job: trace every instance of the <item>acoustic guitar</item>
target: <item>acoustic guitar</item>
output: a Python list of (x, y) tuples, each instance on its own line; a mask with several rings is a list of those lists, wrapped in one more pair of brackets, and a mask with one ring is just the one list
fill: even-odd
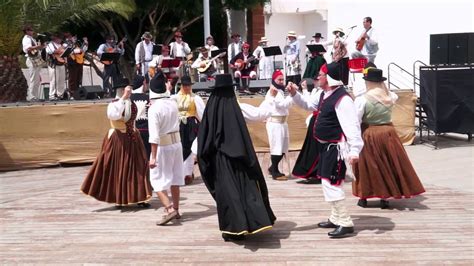
[[(251, 56), (246, 59), (248, 60), (237, 59), (234, 64), (234, 65), (236, 68), (236, 70), (242, 71), (244, 69), (250, 67), (249, 64), (256, 59), (254, 56)], [(237, 66), (238, 65), (240, 66)]]
[[(84, 59), (85, 53), (83, 49), (76, 43), (75, 47), (73, 51), (70, 55), (71, 59), (75, 61), (77, 63), (82, 65), (84, 63)], [(88, 40), (87, 37), (85, 37), (83, 38), (84, 44), (87, 44)]]
[[(126, 35), (117, 45), (113, 47), (109, 47), (105, 49), (105, 52), (108, 53), (116, 53), (117, 49), (118, 46), (123, 45), (123, 44), (127, 39)], [(113, 62), (114, 61), (104, 60), (100, 62), (102, 62), (105, 65), (111, 65)]]
[(201, 73), (206, 72), (212, 64), (213, 62), (214, 61), (220, 57), (225, 55), (226, 53), (227, 52), (224, 52), (220, 53), (216, 56), (208, 60), (201, 61), (201, 65), (204, 64), (206, 66), (197, 68), (198, 72)]
[(367, 29), (366, 30), (356, 42), (356, 49), (357, 51), (361, 51), (362, 50), (364, 46), (366, 41), (366, 37), (365, 37), (367, 33), (371, 28), (371, 27)]
[[(56, 65), (63, 65), (66, 63), (66, 59), (63, 57), (60, 56), (64, 53), (65, 49), (61, 43), (52, 54), (53, 62)], [(54, 44), (53, 45), (54, 47)]]

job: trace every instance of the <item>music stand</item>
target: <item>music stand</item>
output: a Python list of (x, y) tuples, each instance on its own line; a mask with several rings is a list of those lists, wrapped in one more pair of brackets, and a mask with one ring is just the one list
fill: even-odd
[(267, 56), (273, 56), (273, 71), (275, 71), (275, 56), (277, 55), (281, 55), (282, 53), (282, 52), (279, 46), (272, 46), (268, 47), (264, 47), (263, 49), (266, 57)]
[(176, 68), (180, 66), (181, 60), (179, 59), (163, 59), (162, 63), (161, 64), (161, 68)]
[(152, 54), (155, 55), (161, 55), (162, 53), (162, 45), (153, 45), (153, 49)]
[(121, 54), (119, 53), (103, 53), (100, 57), (100, 61), (112, 61), (110, 62), (115, 63), (119, 61)]
[(308, 49), (312, 54), (314, 53), (318, 53), (318, 55), (322, 55), (320, 54), (326, 52), (326, 50), (323, 45), (319, 44), (308, 44), (310, 45), (306, 45)]
[(227, 49), (225, 48), (221, 49), (211, 51), (211, 57), (214, 57), (220, 54), (221, 53), (227, 53)]

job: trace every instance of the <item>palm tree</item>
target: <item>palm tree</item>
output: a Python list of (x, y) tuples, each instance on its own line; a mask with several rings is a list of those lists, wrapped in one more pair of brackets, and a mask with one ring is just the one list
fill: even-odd
[(22, 73), (21, 67), (19, 63), (19, 57), (22, 51), (21, 46), (21, 42), (23, 35), (21, 29), (25, 24), (29, 24), (39, 31), (49, 31), (57, 29), (62, 25), (69, 20), (81, 21), (98, 16), (104, 13), (113, 13), (122, 17), (127, 18), (136, 10), (135, 0), (70, 0), (66, 1), (58, 0), (0, 0), (0, 102), (9, 102), (22, 101), (26, 99), (27, 87), (27, 83), (25, 78)]

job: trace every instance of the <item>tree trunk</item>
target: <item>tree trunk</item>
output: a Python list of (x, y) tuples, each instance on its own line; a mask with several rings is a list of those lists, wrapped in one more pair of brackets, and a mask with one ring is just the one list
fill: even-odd
[(0, 102), (4, 103), (7, 102), (12, 102), (25, 101), (26, 99), (28, 86), (27, 81), (22, 71), (21, 67), (19, 63), (18, 57), (14, 56), (0, 56)]

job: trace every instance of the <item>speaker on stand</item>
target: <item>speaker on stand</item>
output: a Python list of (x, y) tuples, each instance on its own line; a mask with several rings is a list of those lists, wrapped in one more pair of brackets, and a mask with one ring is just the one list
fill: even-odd
[(104, 98), (104, 91), (103, 91), (101, 86), (97, 85), (92, 85), (90, 86), (81, 86), (75, 91), (73, 96), (75, 100), (83, 100), (96, 99), (100, 99)]

